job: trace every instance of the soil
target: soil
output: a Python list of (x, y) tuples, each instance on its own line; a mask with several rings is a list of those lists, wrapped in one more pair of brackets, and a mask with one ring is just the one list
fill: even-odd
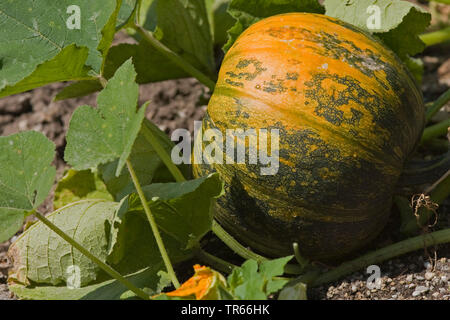
[[(450, 300), (450, 245), (443, 245), (438, 248), (419, 251), (396, 258), (380, 265), (382, 280), (379, 288), (368, 289), (365, 282), (369, 276), (365, 271), (355, 273), (334, 283), (310, 290), (309, 295), (310, 299), (427, 299)], [(52, 101), (54, 97), (66, 84), (53, 84), (25, 93), (0, 99), (0, 135), (7, 135), (25, 130), (35, 130), (43, 133), (56, 144), (57, 154), (55, 161), (59, 178), (63, 173), (66, 167), (63, 160), (66, 133), (71, 115), (77, 106), (86, 104), (96, 106), (96, 94), (85, 97), (56, 102)], [(187, 128), (193, 130), (194, 120), (199, 120), (203, 117), (209, 96), (208, 89), (193, 79), (189, 78), (144, 85), (140, 86), (140, 103), (151, 100), (146, 117), (155, 123), (164, 131), (169, 134), (177, 128)], [(425, 66), (425, 73), (422, 86), (425, 101), (432, 101), (450, 87), (450, 49), (441, 47), (437, 49), (428, 49), (422, 56)], [(8, 269), (11, 267), (6, 254), (10, 242), (0, 244), (0, 300), (15, 298), (8, 290), (6, 283)], [(399, 240), (396, 216), (393, 215), (390, 225), (378, 239), (378, 246), (387, 245)], [(439, 228), (450, 228), (450, 206), (445, 205), (440, 208)], [(40, 209), (44, 212), (52, 212), (52, 194)], [(186, 275), (192, 271), (183, 268)]]

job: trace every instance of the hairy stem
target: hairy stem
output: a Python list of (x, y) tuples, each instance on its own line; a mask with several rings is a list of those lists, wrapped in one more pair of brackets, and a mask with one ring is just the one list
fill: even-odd
[(160, 252), (168, 273), (175, 288), (179, 288), (180, 284), (177, 278), (171, 262), (168, 255), (153, 215), (151, 211), (135, 172), (131, 162), (127, 159), (127, 166), (140, 199), (154, 235)]
[(367, 254), (348, 262), (344, 263), (332, 270), (322, 274), (315, 279), (311, 281), (311, 286), (317, 286), (335, 281), (347, 275), (357, 271), (369, 265), (380, 263), (384, 261), (401, 255), (410, 252), (429, 246), (450, 242), (450, 228), (407, 239), (386, 247)]
[(39, 212), (34, 211), (34, 215), (43, 223), (54, 232), (66, 241), (72, 246), (78, 250), (113, 278), (120, 282), (126, 287), (133, 292), (139, 297), (145, 300), (149, 300), (151, 297), (142, 290), (138, 288), (128, 280), (108, 265), (100, 260), (72, 238), (68, 235)]
[(159, 41), (154, 37), (152, 33), (148, 31), (139, 25), (135, 25), (136, 30), (147, 42), (159, 52), (170, 59), (174, 63), (186, 72), (196, 78), (202, 83), (206, 86), (213, 92), (215, 85), (215, 81), (210, 78), (192, 65), (187, 61), (174, 52)]
[(440, 30), (427, 33), (420, 35), (419, 38), (424, 42), (427, 47), (430, 46), (442, 43), (450, 40), (450, 27), (446, 27), (446, 28)]

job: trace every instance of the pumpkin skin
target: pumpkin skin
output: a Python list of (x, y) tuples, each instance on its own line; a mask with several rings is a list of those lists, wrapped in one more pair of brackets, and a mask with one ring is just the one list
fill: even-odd
[[(260, 168), (265, 165), (213, 163), (193, 165), (194, 176), (201, 176), (216, 170), (225, 182), (225, 195), (217, 200), (215, 217), (223, 227), (240, 241), (266, 255), (275, 257), (292, 254), (292, 243), (297, 242), (303, 255), (311, 259), (326, 261), (339, 259), (368, 244), (386, 224), (390, 211), (393, 191), (406, 159), (414, 149), (421, 135), (425, 122), (423, 99), (417, 84), (398, 57), (375, 38), (353, 26), (328, 16), (305, 13), (292, 13), (269, 17), (249, 27), (237, 40), (225, 56), (219, 74), (219, 78), (202, 123), (203, 131), (211, 128), (218, 129), (224, 133), (226, 129), (275, 128), (279, 130), (279, 169), (276, 175), (260, 175)], [(194, 148), (204, 148), (207, 144), (198, 134)]]

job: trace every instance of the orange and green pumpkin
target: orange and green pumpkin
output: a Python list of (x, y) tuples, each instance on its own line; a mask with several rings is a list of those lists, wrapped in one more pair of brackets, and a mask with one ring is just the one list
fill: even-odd
[[(274, 175), (261, 175), (260, 170), (265, 165), (215, 163), (194, 165), (194, 176), (200, 176), (216, 170), (225, 181), (226, 194), (217, 201), (216, 218), (223, 227), (243, 243), (267, 255), (278, 256), (292, 254), (292, 243), (297, 242), (303, 255), (316, 260), (339, 259), (365, 245), (377, 235), (386, 223), (390, 211), (393, 191), (406, 159), (414, 149), (424, 127), (424, 108), (421, 92), (411, 75), (395, 54), (370, 35), (344, 22), (323, 15), (303, 13), (292, 13), (269, 17), (249, 27), (237, 40), (225, 56), (216, 86), (203, 121), (203, 131), (213, 127), (225, 133), (225, 129), (274, 128), (279, 129), (279, 171)], [(202, 146), (202, 138), (198, 135), (196, 147)], [(203, 148), (209, 143), (203, 141)]]

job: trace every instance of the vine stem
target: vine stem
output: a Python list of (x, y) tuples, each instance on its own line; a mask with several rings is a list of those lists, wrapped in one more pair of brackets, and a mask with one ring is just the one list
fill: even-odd
[[(267, 258), (256, 253), (246, 248), (241, 244), (232, 236), (224, 230), (222, 226), (214, 220), (212, 226), (212, 230), (214, 234), (239, 256), (245, 259), (250, 259), (255, 260), (258, 262), (267, 261)], [(303, 268), (299, 265), (289, 265), (291, 264), (285, 266), (285, 273), (290, 274), (302, 274)]]
[(449, 89), (441, 95), (431, 106), (431, 107), (427, 109), (426, 114), (426, 121), (429, 122), (434, 115), (449, 101), (450, 101), (450, 89)]
[(215, 86), (215, 82), (209, 77), (196, 68), (187, 61), (174, 52), (159, 41), (154, 37), (152, 33), (142, 27), (141, 25), (135, 24), (134, 28), (147, 42), (159, 52), (170, 59), (174, 63), (186, 72), (196, 78), (202, 83), (206, 86), (213, 92)]
[(450, 27), (446, 27), (446, 28), (440, 30), (427, 33), (420, 35), (419, 38), (424, 42), (427, 47), (430, 46), (442, 43), (450, 40)]
[(158, 246), (160, 252), (168, 273), (175, 288), (179, 288), (180, 284), (177, 278), (171, 262), (168, 255), (153, 215), (151, 211), (140, 184), (134, 169), (130, 161), (127, 159), (127, 166), (134, 184), (137, 191), (145, 212)]
[(367, 254), (348, 262), (344, 263), (332, 270), (324, 273), (312, 280), (309, 284), (311, 286), (317, 286), (338, 280), (344, 276), (357, 271), (367, 266), (385, 261), (394, 257), (426, 247), (439, 244), (450, 242), (450, 228), (423, 235), (407, 239), (386, 247)]
[(421, 140), (421, 144), (423, 144), (431, 140), (447, 133), (450, 126), (450, 118), (447, 119), (436, 124), (428, 127), (424, 130)]
[(112, 277), (121, 283), (126, 287), (133, 292), (139, 297), (145, 300), (150, 300), (150, 296), (142, 290), (137, 287), (124, 277), (111, 267), (102, 261), (90, 252), (80, 244), (45, 217), (45, 216), (38, 212), (34, 210), (34, 214), (40, 221), (66, 241), (72, 246), (74, 247)]
[(231, 272), (233, 268), (237, 267), (237, 266), (228, 262), (209, 253), (204, 250), (199, 246), (196, 249), (195, 254), (198, 258), (202, 260), (209, 265), (213, 266), (216, 269), (220, 271), (225, 273), (229, 273)]

